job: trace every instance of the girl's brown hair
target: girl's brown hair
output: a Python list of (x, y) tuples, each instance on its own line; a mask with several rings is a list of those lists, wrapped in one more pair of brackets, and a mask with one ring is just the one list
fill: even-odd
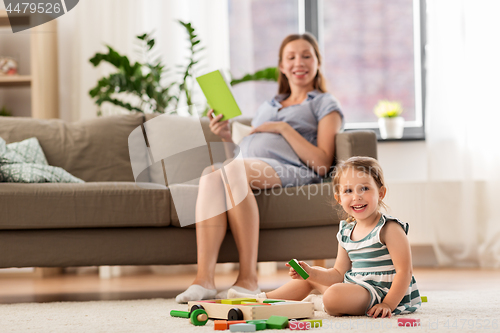
[[(383, 187), (386, 187), (382, 169), (380, 165), (376, 159), (370, 157), (357, 156), (349, 158), (347, 161), (342, 161), (335, 166), (335, 174), (332, 181), (334, 195), (340, 196), (340, 179), (344, 173), (351, 169), (364, 173), (372, 177), (379, 190)], [(349, 222), (354, 220), (354, 217), (350, 216), (342, 209), (343, 216), (341, 218), (346, 220)], [(387, 211), (388, 207), (380, 198), (378, 203), (379, 209), (383, 208)]]
[[(314, 79), (314, 83), (313, 85), (315, 89), (321, 92), (325, 92), (327, 91), (325, 79), (321, 71), (322, 57), (320, 53), (318, 44), (314, 36), (308, 33), (303, 34), (292, 34), (287, 36), (282, 42), (279, 51), (279, 66), (282, 62), (283, 56), (283, 51), (286, 45), (291, 42), (297, 40), (302, 39), (310, 43), (314, 50), (316, 56), (318, 60), (318, 71)], [(287, 77), (280, 71), (278, 79), (278, 94), (290, 94), (291, 92), (290, 86)]]

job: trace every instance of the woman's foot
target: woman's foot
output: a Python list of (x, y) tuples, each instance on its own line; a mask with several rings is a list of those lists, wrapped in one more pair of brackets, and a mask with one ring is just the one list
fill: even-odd
[(265, 293), (261, 292), (260, 288), (256, 288), (258, 289), (252, 291), (238, 286), (234, 286), (227, 290), (227, 293), (226, 298), (230, 299), (233, 298), (257, 298), (266, 299), (267, 297)]
[(190, 301), (195, 301), (209, 299), (213, 299), (217, 293), (217, 289), (208, 289), (201, 286), (202, 285), (192, 284), (187, 290), (180, 294), (176, 298), (176, 303), (186, 303)]
[(257, 278), (243, 278), (239, 277), (236, 281), (233, 286), (218, 293), (216, 297), (218, 299), (227, 299), (232, 297), (228, 297), (228, 290), (233, 289), (238, 292), (253, 295), (254, 298), (256, 294), (262, 293), (259, 287), (258, 288)]

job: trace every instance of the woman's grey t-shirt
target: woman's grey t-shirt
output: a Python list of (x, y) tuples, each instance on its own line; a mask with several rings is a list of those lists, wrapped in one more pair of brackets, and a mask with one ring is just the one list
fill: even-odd
[[(309, 142), (317, 147), (317, 138), (318, 124), (321, 119), (332, 112), (338, 112), (342, 119), (342, 129), (344, 126), (344, 118), (338, 101), (329, 93), (322, 93), (315, 90), (308, 93), (307, 99), (300, 104), (290, 106), (282, 108), (280, 102), (289, 96), (283, 95), (278, 95), (273, 100), (263, 103), (259, 108), (256, 115), (252, 121), (252, 126), (257, 127), (265, 122), (272, 121), (282, 121), (286, 122), (290, 125)], [(265, 132), (263, 133), (254, 133), (244, 138), (239, 145), (244, 158), (259, 158), (265, 161), (268, 159), (273, 159), (283, 164), (295, 166), (300, 168), (307, 167), (300, 159), (293, 149), (283, 136), (279, 134)]]

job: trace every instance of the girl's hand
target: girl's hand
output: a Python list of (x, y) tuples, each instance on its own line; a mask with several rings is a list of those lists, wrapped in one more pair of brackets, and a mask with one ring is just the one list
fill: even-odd
[(385, 303), (381, 303), (373, 306), (367, 313), (368, 316), (372, 316), (373, 318), (377, 318), (380, 313), (382, 319), (386, 317), (391, 318), (392, 311), (390, 307)]
[(223, 114), (219, 114), (218, 116), (214, 116), (214, 110), (212, 109), (211, 108), (207, 114), (208, 118), (209, 116), (210, 122), (209, 127), (212, 132), (220, 137), (224, 140), (227, 141), (231, 141), (231, 132), (229, 128), (229, 123), (228, 125), (229, 120), (221, 121), (223, 122), (219, 121), (223, 118)]
[[(308, 278), (311, 278), (312, 273), (313, 275), (314, 268), (311, 267), (306, 263), (302, 261), (299, 261), (299, 265), (308, 273), (310, 277)], [(292, 279), (302, 279), (302, 277), (287, 263), (286, 262), (286, 266), (291, 268), (290, 269), (289, 274)]]
[(252, 134), (260, 132), (266, 132), (270, 133), (283, 134), (283, 132), (289, 128), (291, 128), (289, 124), (285, 122), (279, 121), (272, 121), (270, 122), (265, 122), (259, 126), (255, 128), (254, 127), (250, 133), (251, 134)]

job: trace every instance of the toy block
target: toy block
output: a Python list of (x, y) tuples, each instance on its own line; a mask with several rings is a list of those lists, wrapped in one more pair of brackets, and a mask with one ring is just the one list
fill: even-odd
[(416, 318), (397, 318), (398, 326), (407, 327), (419, 327), (420, 325), (420, 319)]
[(274, 306), (278, 306), (290, 304), (297, 304), (297, 301), (283, 301), (281, 302), (276, 302), (268, 304), (269, 305)]
[(214, 323), (214, 330), (226, 330), (228, 329), (228, 325), (226, 320), (215, 320)]
[(310, 276), (309, 275), (300, 265), (297, 259), (293, 259), (288, 262), (291, 267), (305, 280), (306, 279)]
[(190, 313), (186, 311), (172, 310), (170, 312), (170, 316), (173, 317), (189, 318), (190, 317)]
[(322, 327), (322, 320), (320, 319), (305, 319), (300, 321), (305, 322), (309, 322), (311, 324), (311, 328), (317, 328)]
[(195, 309), (194, 311), (190, 312), (185, 311), (171, 310), (169, 314), (173, 317), (189, 318), (192, 324), (196, 326), (201, 326), (206, 324), (208, 320), (208, 316), (206, 311), (202, 309)]
[(252, 324), (244, 323), (240, 323), (242, 324), (235, 324), (230, 326), (230, 332), (255, 332), (256, 330), (256, 325)]
[(311, 323), (309, 322), (293, 320), (290, 320), (289, 323), (289, 329), (292, 330), (309, 330), (311, 327)]
[(254, 324), (256, 326), (256, 330), (265, 330), (267, 328), (266, 323), (267, 325), (267, 321), (265, 320), (248, 320), (247, 323), (252, 324)]
[(287, 327), (288, 325), (288, 317), (282, 316), (278, 316), (274, 315), (272, 316), (271, 316), (267, 319), (266, 326), (269, 329), (283, 329)]
[(427, 302), (428, 300), (427, 301), (427, 296), (421, 296), (421, 302), (424, 303), (422, 302)]
[(190, 320), (193, 325), (198, 326), (202, 326), (206, 324), (208, 320), (208, 316), (206, 311), (201, 309), (195, 309), (190, 315)]
[(256, 303), (258, 301), (254, 298), (236, 298), (234, 299), (222, 299), (221, 302), (223, 304), (241, 304), (243, 301)]
[(257, 303), (253, 302), (242, 302), (241, 305), (250, 306), (268, 306), (272, 304)]
[(273, 315), (286, 316), (290, 319), (314, 318), (314, 305), (310, 302), (298, 302), (278, 300), (268, 300), (269, 303), (260, 303), (265, 299), (258, 299), (258, 303), (249, 305), (245, 304), (227, 304), (205, 303), (194, 301), (188, 302), (188, 306), (191, 310), (203, 307), (209, 318), (232, 321), (241, 320), (264, 320)]
[(231, 325), (238, 324), (246, 323), (246, 320), (233, 320), (229, 321), (228, 319), (227, 324), (227, 325), (229, 329)]
[(270, 303), (285, 302), (284, 300), (278, 300), (270, 299), (266, 299), (262, 301), (264, 302), (263, 303), (269, 304)]

